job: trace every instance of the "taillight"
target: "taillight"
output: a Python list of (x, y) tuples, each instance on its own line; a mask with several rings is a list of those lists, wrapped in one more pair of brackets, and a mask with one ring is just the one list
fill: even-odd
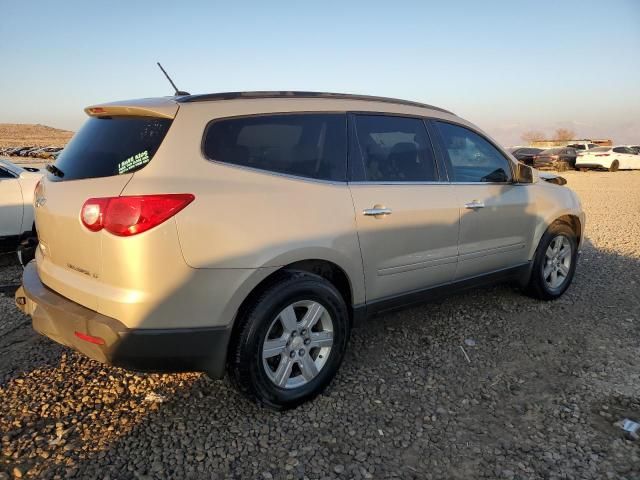
[(159, 195), (125, 196), (102, 198), (92, 198), (86, 201), (81, 210), (81, 220), (84, 226), (92, 231), (98, 231), (104, 228), (108, 232), (118, 236), (132, 236), (148, 230), (162, 223), (180, 211), (196, 198), (191, 194), (163, 194)]
[(104, 227), (103, 223), (104, 213), (105, 213), (110, 200), (109, 198), (93, 198), (86, 201), (83, 206), (81, 212), (81, 219), (84, 226), (90, 230), (95, 232), (100, 230)]

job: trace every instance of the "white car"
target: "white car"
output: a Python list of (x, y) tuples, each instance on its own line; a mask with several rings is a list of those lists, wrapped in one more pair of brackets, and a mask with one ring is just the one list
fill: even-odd
[(34, 191), (37, 184), (44, 172), (39, 169), (30, 167), (22, 167), (8, 161), (0, 159), (0, 253), (6, 253), (16, 251), (21, 242), (35, 236), (34, 212), (33, 203)]
[(599, 147), (598, 146), (598, 145), (586, 140), (582, 141), (577, 141), (567, 145), (567, 147), (569, 147), (573, 148), (577, 150), (588, 150)]
[(577, 169), (606, 169), (613, 172), (620, 169), (623, 170), (640, 169), (640, 156), (636, 151), (629, 147), (625, 146), (606, 146), (602, 147), (597, 147), (578, 154), (575, 165)]

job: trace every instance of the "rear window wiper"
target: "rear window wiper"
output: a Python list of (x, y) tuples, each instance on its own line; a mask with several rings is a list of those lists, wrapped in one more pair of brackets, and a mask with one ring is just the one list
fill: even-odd
[(53, 164), (49, 164), (46, 166), (46, 170), (55, 176), (60, 177), (60, 178), (64, 177), (64, 172), (54, 165)]

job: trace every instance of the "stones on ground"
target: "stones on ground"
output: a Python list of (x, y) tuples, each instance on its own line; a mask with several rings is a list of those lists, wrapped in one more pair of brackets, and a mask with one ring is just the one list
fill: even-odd
[[(13, 467), (20, 468), (23, 478), (64, 478), (73, 472), (77, 478), (117, 479), (200, 478), (314, 479), (325, 478), (549, 478), (612, 479), (635, 478), (640, 460), (637, 443), (628, 440), (613, 422), (624, 417), (640, 419), (640, 359), (637, 353), (637, 312), (640, 308), (636, 293), (640, 271), (640, 224), (637, 220), (637, 207), (640, 203), (640, 172), (618, 174), (567, 174), (570, 187), (578, 189), (588, 214), (587, 234), (575, 283), (562, 299), (545, 304), (529, 299), (506, 285), (470, 291), (442, 301), (387, 314), (352, 332), (350, 347), (337, 377), (320, 398), (295, 410), (278, 413), (262, 410), (244, 401), (227, 380), (212, 381), (199, 374), (156, 375), (133, 373), (100, 365), (34, 334), (27, 318), (16, 311), (12, 298), (0, 294), (0, 480), (13, 479)], [(0, 269), (0, 285), (19, 279), (22, 269)], [(462, 361), (459, 346), (466, 348), (473, 362)], [(163, 396), (163, 402), (146, 400), (151, 393)], [(616, 205), (616, 215), (610, 215), (611, 205)], [(475, 349), (465, 341), (476, 340)]]

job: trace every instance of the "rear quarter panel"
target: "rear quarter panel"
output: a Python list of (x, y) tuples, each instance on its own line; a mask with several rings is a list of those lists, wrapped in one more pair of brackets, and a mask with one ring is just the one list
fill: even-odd
[(351, 281), (354, 304), (364, 302), (364, 280), (352, 198), (347, 184), (310, 180), (218, 163), (206, 159), (201, 150), (202, 139), (207, 125), (214, 118), (277, 111), (269, 100), (253, 101), (211, 102), (181, 106), (172, 127), (154, 161), (136, 174), (123, 193), (128, 195), (158, 193), (193, 193), (196, 199), (175, 217), (184, 261), (193, 269), (264, 269), (269, 270), (301, 260), (316, 259), (331, 261), (343, 269)]

